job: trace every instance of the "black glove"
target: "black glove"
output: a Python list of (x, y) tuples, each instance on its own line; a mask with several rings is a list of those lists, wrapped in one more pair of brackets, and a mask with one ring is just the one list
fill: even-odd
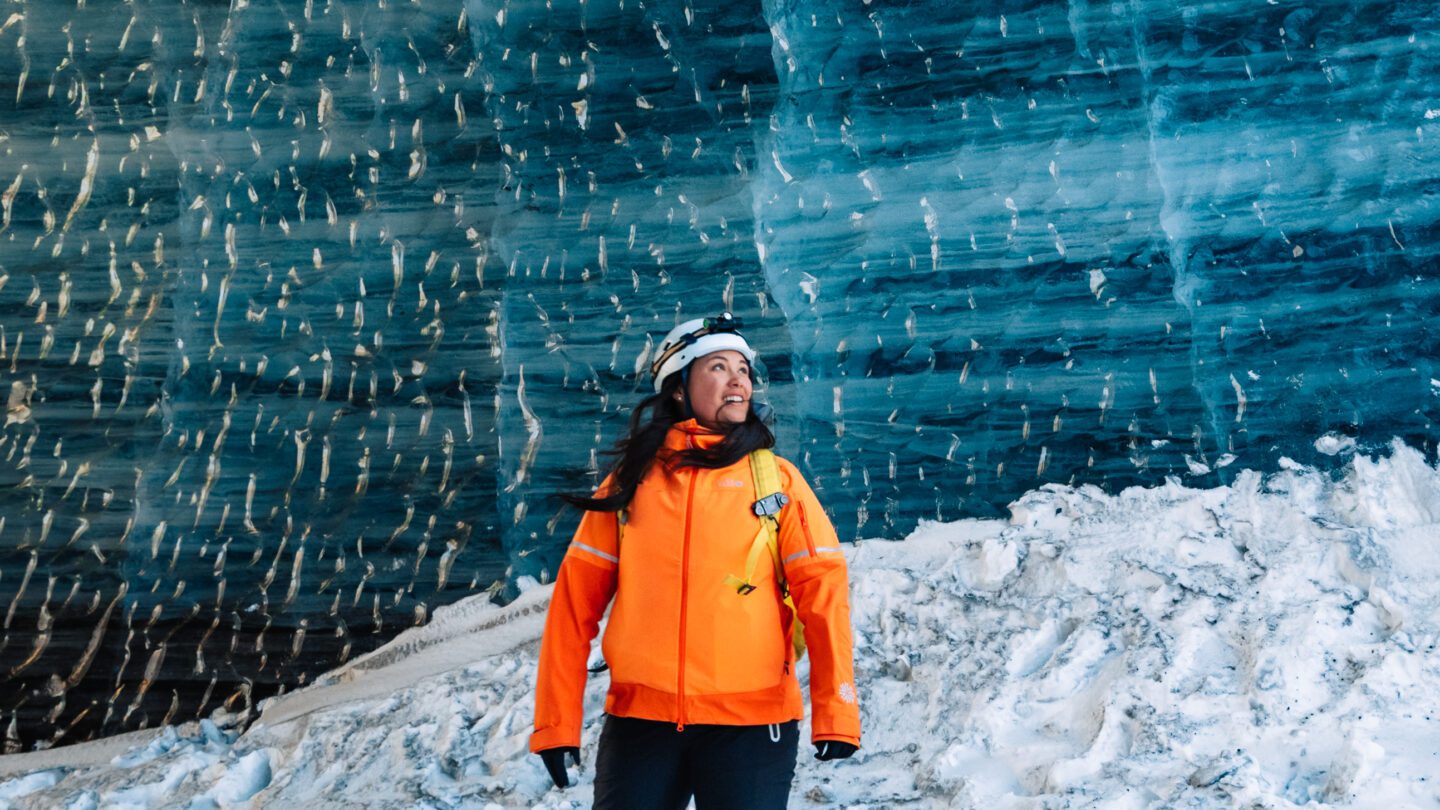
[(564, 789), (568, 787), (570, 783), (565, 764), (565, 755), (569, 754), (578, 767), (579, 761), (579, 749), (575, 747), (559, 747), (543, 750), (538, 752), (556, 787)]
[(816, 752), (815, 759), (823, 761), (845, 759), (850, 758), (859, 748), (849, 743), (838, 741), (823, 741), (815, 743)]

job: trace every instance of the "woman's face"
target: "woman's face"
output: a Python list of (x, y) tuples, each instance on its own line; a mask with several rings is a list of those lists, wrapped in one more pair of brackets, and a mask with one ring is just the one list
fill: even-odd
[(751, 405), (752, 387), (749, 364), (738, 351), (724, 350), (707, 355), (694, 361), (689, 373), (688, 394), (691, 407), (699, 424), (713, 430), (722, 430), (729, 426), (743, 423), (747, 418)]

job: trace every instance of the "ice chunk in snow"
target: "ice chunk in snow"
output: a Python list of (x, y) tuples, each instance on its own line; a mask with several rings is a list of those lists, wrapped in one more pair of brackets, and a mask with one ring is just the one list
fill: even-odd
[(1327, 455), (1333, 456), (1348, 452), (1354, 452), (1357, 444), (1354, 438), (1337, 433), (1331, 432), (1320, 437), (1314, 444), (1317, 451)]

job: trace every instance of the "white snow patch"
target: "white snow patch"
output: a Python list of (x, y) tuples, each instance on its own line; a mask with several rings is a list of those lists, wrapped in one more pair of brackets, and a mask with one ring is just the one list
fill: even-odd
[[(1433, 731), (1440, 701), (1440, 471), (1398, 442), (1387, 458), (1354, 457), (1339, 477), (1290, 463), (1270, 477), (1243, 470), (1229, 487), (1190, 489), (1177, 482), (1110, 495), (1094, 487), (1045, 486), (1013, 503), (1009, 520), (924, 523), (903, 543), (864, 541), (849, 550), (858, 680), (865, 728), (864, 747), (852, 760), (821, 764), (802, 751), (791, 806), (1051, 808), (1086, 807), (1419, 807), (1440, 804), (1440, 738)], [(233, 741), (209, 723), (165, 732), (108, 763), (44, 769), (0, 781), (0, 808), (165, 807), (586, 807), (590, 802), (605, 677), (588, 685), (579, 783), (565, 792), (552, 789), (538, 759), (527, 754), (539, 636), (550, 587), (532, 587), (503, 609), (476, 598), (438, 611), (434, 621), (294, 694), (267, 703), (261, 722)]]
[(1324, 435), (1315, 441), (1314, 446), (1317, 451), (1326, 455), (1332, 456), (1355, 451), (1357, 445), (1354, 438), (1333, 432)]

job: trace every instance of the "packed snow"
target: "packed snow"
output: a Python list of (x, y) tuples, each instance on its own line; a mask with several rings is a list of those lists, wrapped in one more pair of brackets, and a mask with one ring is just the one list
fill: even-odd
[[(925, 524), (902, 543), (864, 541), (849, 549), (857, 662), (864, 715), (864, 747), (853, 760), (818, 764), (803, 746), (791, 805), (861, 807), (1440, 807), (1440, 657), (1440, 470), (1398, 442), (1384, 458), (1355, 457), (1337, 474), (1286, 464), (1273, 476), (1242, 471), (1231, 486), (1200, 490), (1176, 483), (1108, 495), (1093, 487), (1046, 486), (1012, 504), (1010, 520)], [(539, 637), (550, 588), (534, 586), (505, 608), (474, 599), (437, 612), (436, 619), (299, 692), (272, 700), (259, 720), (238, 736), (219, 721), (163, 730), (120, 754), (84, 746), (0, 758), (0, 808), (283, 807), (581, 807), (589, 805), (605, 678), (592, 677), (578, 786), (553, 790), (537, 757), (527, 754)], [(1323, 440), (1338, 453), (1352, 450), (1332, 438)]]

